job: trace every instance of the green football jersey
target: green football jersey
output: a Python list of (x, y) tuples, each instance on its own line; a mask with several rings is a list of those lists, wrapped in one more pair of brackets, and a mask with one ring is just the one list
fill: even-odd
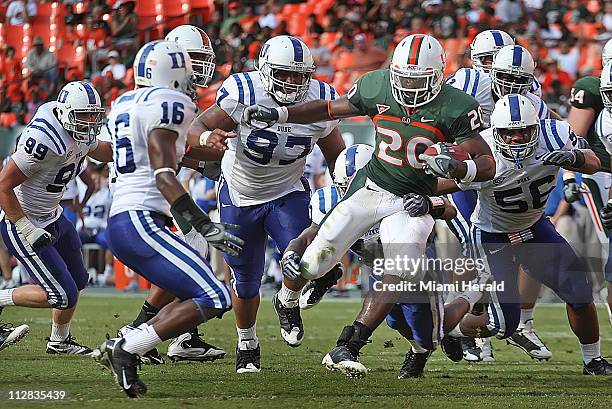
[[(604, 108), (600, 92), (600, 78), (593, 76), (589, 76), (578, 79), (571, 90), (571, 95), (570, 102), (573, 107), (584, 109), (590, 108), (595, 110), (595, 119)], [(597, 135), (595, 129), (596, 120), (595, 120), (584, 137), (589, 143), (593, 151), (600, 160), (601, 164), (601, 171), (611, 174), (610, 157), (605, 147)]]
[(451, 86), (444, 84), (439, 94), (430, 102), (408, 113), (405, 107), (397, 103), (392, 94), (389, 70), (377, 70), (366, 74), (359, 79), (347, 93), (356, 115), (368, 115), (373, 121), (376, 133), (373, 157), (366, 167), (367, 176), (381, 187), (394, 194), (401, 196), (411, 192), (430, 195), (436, 192), (437, 178), (427, 174), (422, 170), (423, 164), (417, 157), (429, 146), (439, 142), (458, 142), (477, 136), (482, 126), (482, 121), (478, 103), (473, 97)]

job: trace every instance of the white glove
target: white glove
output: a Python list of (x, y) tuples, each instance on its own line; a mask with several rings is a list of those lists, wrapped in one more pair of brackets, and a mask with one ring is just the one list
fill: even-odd
[(35, 250), (48, 245), (54, 240), (53, 236), (48, 232), (41, 228), (35, 227), (25, 216), (16, 222), (15, 225), (31, 246)]
[(301, 257), (296, 253), (292, 251), (288, 251), (284, 253), (280, 263), (282, 272), (284, 276), (291, 280), (296, 280), (300, 275), (300, 263)]

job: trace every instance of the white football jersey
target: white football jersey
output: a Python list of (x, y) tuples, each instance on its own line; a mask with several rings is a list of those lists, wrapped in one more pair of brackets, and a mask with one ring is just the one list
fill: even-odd
[[(237, 124), (236, 131), (239, 136), (228, 140), (228, 149), (225, 153), (222, 162), (222, 177), (228, 182), (230, 197), (235, 206), (248, 206), (269, 202), (294, 191), (303, 191), (307, 189), (302, 182), (306, 157), (312, 150), (319, 139), (328, 136), (338, 124), (338, 120), (324, 121), (312, 124), (277, 124), (265, 130), (256, 130), (240, 122), (245, 107), (258, 104), (273, 108), (281, 106), (264, 90), (258, 71), (234, 74), (225, 80), (218, 92), (216, 102)], [(310, 86), (305, 102), (320, 99), (334, 99), (337, 93), (329, 84), (316, 80), (311, 80)]]
[(170, 216), (170, 205), (158, 189), (148, 153), (148, 140), (151, 130), (160, 128), (175, 131), (178, 135), (175, 145), (178, 163), (185, 153), (187, 131), (197, 112), (195, 104), (184, 93), (166, 88), (154, 87), (146, 87), (127, 92), (113, 102), (107, 126), (112, 137), (114, 162), (116, 178), (112, 191), (114, 200), (111, 207), (110, 216), (129, 210), (149, 210)]
[(460, 183), (459, 187), (463, 190), (476, 190), (478, 194), (478, 201), (471, 218), (471, 223), (484, 231), (492, 233), (512, 233), (519, 232), (530, 227), (539, 220), (543, 214), (548, 195), (555, 188), (559, 167), (550, 165), (545, 166), (539, 158), (544, 154), (556, 150), (566, 150), (574, 148), (577, 142), (577, 138), (566, 122), (552, 119), (547, 119), (540, 122), (539, 142), (535, 154), (523, 161), (521, 166), (517, 168), (514, 163), (502, 157), (500, 153), (495, 152), (492, 127), (480, 133), (494, 153), (496, 164), (496, 174), (492, 180), (482, 182)]
[(595, 131), (600, 140), (605, 147), (608, 154), (612, 155), (612, 115), (608, 109), (603, 109), (599, 114), (595, 124)]
[[(335, 185), (330, 185), (319, 189), (317, 189), (311, 197), (309, 208), (311, 221), (316, 225), (320, 225), (323, 219), (332, 208), (335, 207), (340, 200), (340, 194)], [(379, 238), (380, 234), (380, 223), (377, 223), (369, 229), (362, 237), (365, 242), (373, 239), (375, 240)]]
[[(106, 229), (108, 217), (112, 201), (112, 195), (107, 185), (103, 185), (98, 191), (94, 192), (83, 208), (82, 212), (83, 214), (83, 223), (86, 229), (91, 229), (102, 230)], [(77, 228), (81, 227), (81, 223), (80, 219)]]
[[(478, 70), (470, 68), (460, 68), (457, 72), (447, 79), (446, 83), (465, 92), (475, 98), (481, 107), (484, 127), (489, 129), (490, 125), (490, 118), (496, 103), (496, 98), (492, 90), (492, 82), (491, 78), (488, 74)], [(537, 96), (529, 92), (526, 96), (533, 104), (540, 120), (547, 119), (549, 116), (548, 108), (545, 102)]]
[(304, 176), (308, 181), (310, 188), (311, 192), (314, 192), (317, 188), (315, 185), (314, 176), (321, 174), (325, 174), (326, 168), (326, 162), (321, 150), (316, 144), (311, 153), (307, 155), (305, 163), (304, 172)]
[(82, 170), (84, 161), (88, 153), (97, 147), (97, 141), (89, 145), (84, 142), (78, 142), (68, 134), (57, 119), (53, 111), (56, 105), (55, 101), (42, 105), (20, 135), (16, 150), (11, 157), (17, 166), (28, 178), (25, 182), (13, 189), (25, 214), (32, 223), (39, 227), (45, 227), (59, 218), (62, 212), (59, 204), (66, 189), (66, 185), (76, 177)]

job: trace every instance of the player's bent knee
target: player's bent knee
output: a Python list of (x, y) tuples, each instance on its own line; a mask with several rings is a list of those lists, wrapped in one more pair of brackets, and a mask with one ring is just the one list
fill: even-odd
[(236, 295), (239, 299), (251, 299), (259, 296), (260, 286), (260, 280), (256, 282), (252, 281), (246, 282), (238, 282), (234, 283), (233, 288)]
[(204, 321), (206, 321), (212, 318), (222, 318), (223, 314), (228, 311), (232, 310), (231, 299), (226, 303), (222, 303), (225, 305), (221, 308), (217, 308), (210, 305), (210, 299), (202, 297), (197, 297), (192, 299), (200, 313)]

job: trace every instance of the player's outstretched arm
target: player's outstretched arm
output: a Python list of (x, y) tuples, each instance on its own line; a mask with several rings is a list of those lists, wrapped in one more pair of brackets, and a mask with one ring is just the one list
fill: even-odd
[(238, 229), (238, 226), (220, 223), (213, 223), (210, 219), (195, 203), (176, 178), (177, 159), (175, 152), (175, 146), (178, 135), (175, 131), (157, 128), (150, 131), (148, 149), (151, 166), (153, 168), (157, 187), (164, 197), (171, 205), (171, 210), (177, 217), (181, 217), (203, 235), (210, 244), (222, 251), (235, 256), (240, 252), (244, 243), (243, 240), (227, 232), (226, 229)]
[(593, 174), (599, 171), (601, 167), (601, 163), (593, 151), (589, 149), (573, 149), (569, 150), (564, 150), (552, 151), (540, 158), (546, 166), (547, 164), (560, 166), (567, 170), (587, 174)]
[(470, 154), (475, 165), (475, 176), (472, 175), (473, 171), (473, 168), (468, 168), (468, 165), (465, 161), (460, 163), (451, 178), (463, 180), (467, 177), (468, 181), (483, 181), (492, 179), (495, 175), (496, 167), (494, 158), (489, 146), (479, 134), (460, 143), (459, 146)]
[(198, 116), (192, 123), (189, 129), (187, 139), (188, 144), (192, 147), (201, 149), (200, 155), (205, 154), (204, 158), (199, 160), (221, 160), (223, 156), (223, 152), (227, 149), (227, 144), (226, 139), (238, 136), (234, 131), (236, 127), (234, 120), (222, 109), (218, 105), (213, 105)]
[(113, 151), (112, 144), (107, 141), (98, 141), (96, 148), (89, 152), (88, 156), (100, 162), (104, 162), (105, 163), (113, 161)]

